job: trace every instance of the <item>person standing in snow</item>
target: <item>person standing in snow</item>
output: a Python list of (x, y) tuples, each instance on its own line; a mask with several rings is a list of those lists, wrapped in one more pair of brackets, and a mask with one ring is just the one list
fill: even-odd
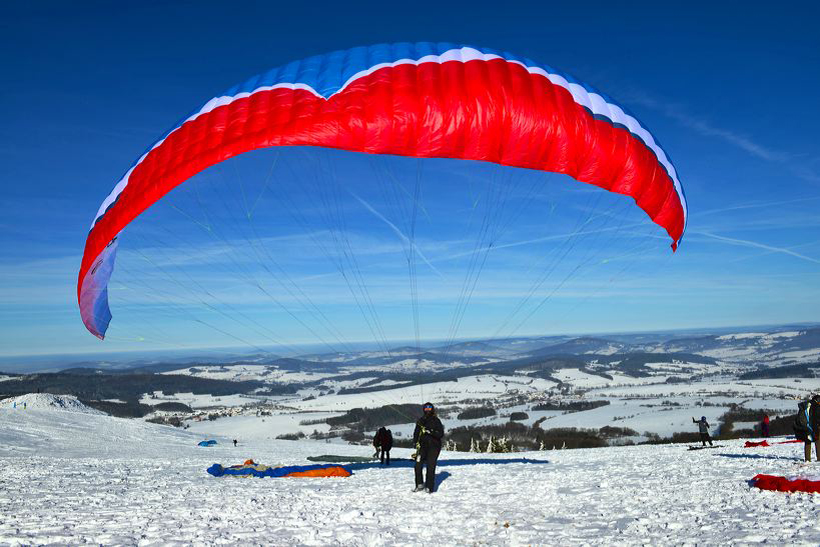
[(762, 436), (765, 438), (769, 436), (769, 426), (770, 420), (768, 415), (764, 414), (763, 419), (762, 417), (761, 428)]
[(237, 446), (238, 441), (235, 438), (233, 441), (234, 447), (238, 447)]
[[(793, 427), (796, 439), (804, 441), (804, 461), (811, 462), (811, 443), (815, 440), (811, 422), (811, 418), (810, 409), (811, 401), (803, 401), (798, 404), (798, 412), (795, 419)], [(818, 456), (820, 456), (820, 448), (819, 451)]]
[[(442, 440), (444, 436), (444, 427), (437, 415), (432, 403), (427, 402), (423, 406), (423, 415), (416, 423), (414, 434), (414, 441), (416, 449), (415, 458), (415, 487), (414, 492), (425, 491), (432, 494), (435, 490), (435, 471), (438, 457), (442, 448)], [(423, 479), (423, 466), (426, 462), (427, 468), (426, 483)]]
[[(818, 432), (820, 432), (820, 395), (814, 395), (811, 399), (809, 407), (808, 418), (815, 446), (815, 450), (816, 460), (820, 462), (820, 442), (818, 442)], [(807, 443), (806, 447), (806, 451), (809, 455), (808, 461), (810, 461), (810, 448)]]
[(392, 432), (384, 427), (381, 427), (374, 436), (373, 440), (373, 444), (381, 464), (385, 464), (386, 459), (386, 465), (390, 465), (390, 452), (393, 442)]
[(698, 424), (700, 436), (704, 448), (706, 446), (707, 440), (710, 446), (714, 446), (711, 439), (709, 432), (710, 425), (707, 421), (705, 416), (702, 416), (700, 420), (696, 420), (692, 417), (693, 423)]

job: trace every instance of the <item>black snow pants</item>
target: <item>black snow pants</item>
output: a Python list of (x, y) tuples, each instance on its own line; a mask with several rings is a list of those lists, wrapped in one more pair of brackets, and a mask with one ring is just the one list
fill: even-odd
[(389, 449), (381, 448), (377, 448), (377, 452), (379, 453), (380, 463), (390, 465), (390, 451)]
[(711, 447), (713, 444), (710, 436), (708, 432), (701, 432), (700, 434), (700, 438), (702, 442), (705, 448), (707, 441)]
[[(424, 484), (431, 493), (435, 490), (435, 474), (437, 462), (441, 449), (439, 446), (432, 446), (429, 444), (422, 444), (418, 452), (415, 467), (415, 481), (416, 485)], [(423, 466), (426, 462), (427, 468), (426, 483), (423, 479)]]

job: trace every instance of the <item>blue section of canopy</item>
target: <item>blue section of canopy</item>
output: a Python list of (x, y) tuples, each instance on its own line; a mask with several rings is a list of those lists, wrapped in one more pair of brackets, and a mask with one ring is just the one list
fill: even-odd
[(249, 93), (260, 87), (274, 85), (278, 83), (305, 83), (326, 98), (336, 92), (354, 75), (377, 65), (405, 60), (417, 60), (426, 56), (438, 56), (450, 50), (468, 47), (486, 54), (496, 55), (509, 61), (516, 61), (530, 67), (539, 67), (549, 73), (561, 75), (568, 81), (582, 86), (590, 92), (600, 93), (572, 77), (545, 64), (494, 49), (442, 42), (435, 42), (381, 44), (354, 48), (315, 56), (293, 62), (267, 71), (229, 89), (222, 95), (231, 96), (241, 93)]
[(198, 446), (208, 447), (213, 446), (217, 444), (217, 440), (206, 440), (198, 443)]

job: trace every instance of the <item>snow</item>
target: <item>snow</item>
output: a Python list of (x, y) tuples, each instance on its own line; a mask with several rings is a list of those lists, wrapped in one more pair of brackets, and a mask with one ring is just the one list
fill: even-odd
[(79, 401), (75, 396), (67, 395), (58, 395), (38, 393), (32, 393), (6, 399), (0, 401), (0, 408), (16, 410), (55, 410), (78, 413), (103, 415), (104, 413), (88, 407)]
[(276, 366), (265, 365), (246, 365), (206, 365), (189, 367), (161, 373), (167, 375), (185, 375), (213, 379), (236, 381), (252, 380), (278, 384), (287, 384), (317, 381), (337, 375), (309, 371), (299, 372), (280, 370)]
[(698, 353), (701, 355), (718, 359), (736, 359), (742, 357), (750, 357), (758, 355), (759, 350), (753, 347), (749, 348), (723, 348), (701, 351)]
[[(432, 495), (410, 493), (413, 481), (409, 463), (396, 461), (389, 468), (371, 464), (353, 465), (353, 477), (325, 479), (216, 479), (204, 471), (212, 463), (234, 464), (249, 458), (270, 465), (307, 463), (306, 456), (327, 453), (368, 456), (371, 448), (249, 438), (236, 449), (222, 437), (215, 448), (196, 447), (202, 435), (145, 422), (63, 410), (48, 405), (24, 411), (0, 407), (0, 516), (0, 544), (117, 544), (432, 545), (564, 545), (799, 544), (820, 544), (820, 497), (758, 490), (747, 483), (757, 473), (787, 476), (817, 474), (815, 464), (803, 465), (801, 444), (745, 450), (741, 441), (726, 441), (716, 448), (689, 452), (684, 444), (488, 455), (443, 452), (439, 468), (439, 491)], [(393, 449), (393, 458), (407, 457), (409, 450)]]
[(241, 406), (247, 404), (253, 404), (265, 400), (274, 400), (278, 397), (262, 397), (256, 398), (240, 394), (216, 396), (208, 394), (178, 393), (170, 395), (164, 395), (162, 391), (157, 391), (152, 394), (144, 394), (141, 398), (139, 402), (147, 405), (156, 405), (165, 402), (176, 402), (185, 404), (192, 408), (210, 408), (234, 406)]
[(744, 333), (730, 334), (716, 337), (716, 339), (721, 340), (741, 340), (746, 339), (759, 338), (764, 337), (767, 333), (759, 332), (754, 332), (750, 333)]
[(606, 348), (602, 349), (591, 350), (583, 353), (589, 354), (606, 355), (612, 355), (622, 350), (621, 347), (610, 344)]
[(301, 421), (315, 420), (340, 415), (340, 412), (330, 413), (315, 412), (309, 413), (290, 412), (290, 413), (259, 417), (252, 415), (245, 415), (225, 417), (214, 420), (207, 420), (199, 422), (187, 422), (190, 431), (212, 436), (223, 436), (240, 439), (255, 438), (262, 438), (273, 439), (280, 435), (302, 432), (309, 434), (315, 430), (324, 433), (330, 430), (330, 426), (325, 423), (306, 425), (300, 425)]
[(552, 376), (566, 383), (581, 387), (595, 387), (607, 385), (613, 383), (608, 379), (600, 376), (588, 374), (578, 369), (560, 369), (554, 372)]
[(784, 338), (791, 338), (799, 336), (803, 332), (799, 331), (784, 331), (785, 332), (762, 333), (764, 332), (729, 334), (716, 337), (717, 340), (731, 341), (742, 340), (747, 340), (756, 338), (761, 340), (764, 345), (770, 345), (779, 339)]
[(809, 350), (799, 350), (780, 353), (780, 357), (783, 359), (813, 359), (820, 356), (820, 349), (811, 349)]

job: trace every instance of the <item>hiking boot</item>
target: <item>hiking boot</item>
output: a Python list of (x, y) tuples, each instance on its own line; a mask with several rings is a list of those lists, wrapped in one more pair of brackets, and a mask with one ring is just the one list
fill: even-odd
[(423, 485), (416, 485), (413, 491), (414, 492), (420, 492), (428, 489)]

